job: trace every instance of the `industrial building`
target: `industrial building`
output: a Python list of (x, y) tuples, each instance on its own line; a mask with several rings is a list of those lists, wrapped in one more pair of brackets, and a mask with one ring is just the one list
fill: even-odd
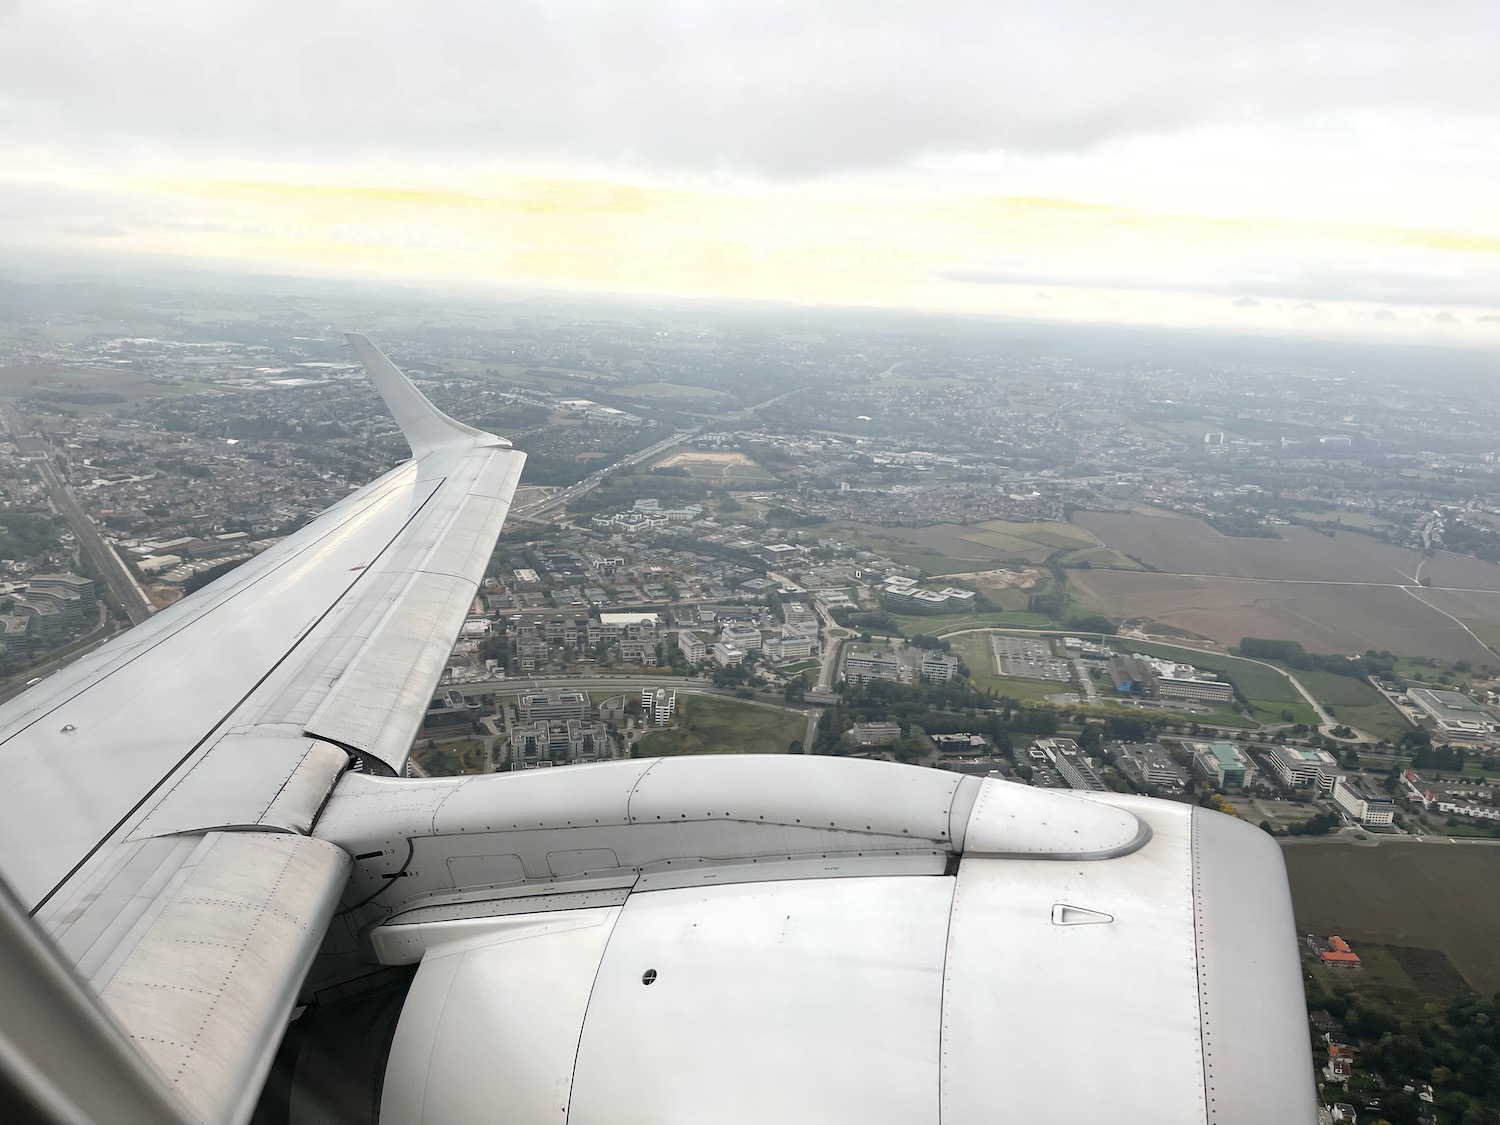
[(1216, 674), (1185, 664), (1157, 659), (1140, 654), (1118, 655), (1109, 662), (1109, 673), (1117, 691), (1126, 694), (1136, 694), (1154, 698), (1218, 704), (1231, 703), (1234, 698), (1233, 684), (1217, 678)]
[(944, 753), (969, 753), (984, 754), (989, 752), (991, 745), (989, 738), (985, 735), (973, 733), (956, 733), (952, 734), (934, 734), (929, 736), (937, 750)]
[(590, 703), (587, 695), (584, 691), (565, 689), (556, 689), (548, 691), (535, 691), (522, 693), (518, 699), (518, 712), (521, 722), (526, 723), (542, 720), (583, 720), (589, 717)]
[(762, 635), (759, 629), (753, 626), (731, 622), (724, 625), (720, 631), (720, 640), (724, 643), (733, 646), (746, 653), (760, 651), (762, 647)]
[(1083, 791), (1105, 792), (1109, 789), (1090, 764), (1086, 756), (1076, 742), (1070, 738), (1037, 739), (1036, 748), (1042, 752), (1070, 788)]
[(891, 577), (883, 584), (881, 592), (887, 606), (897, 612), (931, 614), (968, 612), (975, 603), (975, 592), (947, 586), (941, 591), (922, 590), (911, 578)]
[(1222, 791), (1246, 788), (1253, 780), (1255, 775), (1253, 765), (1245, 752), (1228, 741), (1216, 741), (1211, 743), (1193, 743), (1192, 772), (1201, 780)]
[(669, 724), (675, 719), (676, 689), (657, 688), (654, 691), (648, 688), (642, 692), (641, 714), (642, 724), (646, 726), (664, 726)]
[(1324, 750), (1273, 744), (1263, 747), (1264, 754), (1282, 786), (1291, 789), (1311, 788), (1318, 795), (1330, 794), (1338, 777), (1338, 763), (1332, 754)]
[(921, 658), (920, 675), (924, 681), (935, 683), (949, 682), (958, 676), (958, 657), (936, 650), (924, 650)]
[(1117, 766), (1134, 781), (1146, 789), (1171, 793), (1185, 790), (1188, 774), (1171, 757), (1164, 747), (1156, 743), (1123, 743), (1114, 747)]
[(708, 641), (698, 633), (690, 630), (681, 630), (676, 635), (676, 643), (688, 662), (694, 664), (701, 663), (707, 659), (708, 653)]
[(1383, 794), (1373, 794), (1361, 786), (1342, 776), (1336, 780), (1333, 789), (1333, 797), (1336, 804), (1353, 819), (1363, 826), (1372, 827), (1388, 826), (1393, 822), (1395, 810), (1394, 800)]
[(856, 746), (864, 748), (893, 744), (901, 738), (902, 732), (899, 724), (890, 722), (876, 722), (860, 723), (856, 722), (845, 737)]
[(1451, 735), (1475, 737), (1500, 732), (1500, 724), (1489, 710), (1462, 693), (1454, 691), (1414, 688), (1407, 691), (1408, 699), (1435, 721), (1442, 731)]
[(886, 649), (850, 648), (844, 662), (844, 678), (850, 684), (861, 685), (876, 679), (883, 679), (906, 683), (913, 682), (912, 668), (899, 659), (894, 651)]
[(522, 768), (544, 762), (568, 762), (591, 761), (610, 756), (607, 729), (602, 723), (590, 723), (572, 719), (517, 724), (512, 730), (511, 741), (514, 763)]
[(762, 649), (768, 658), (781, 661), (808, 658), (813, 654), (814, 638), (801, 630), (784, 627), (780, 637), (763, 642)]

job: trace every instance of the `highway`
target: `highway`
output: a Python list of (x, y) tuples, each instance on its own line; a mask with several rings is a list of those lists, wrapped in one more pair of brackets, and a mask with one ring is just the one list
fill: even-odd
[(140, 624), (149, 618), (154, 611), (142, 590), (111, 547), (103, 539), (94, 523), (83, 510), (50, 462), (50, 453), (43, 441), (33, 436), (29, 424), (11, 405), (5, 404), (3, 410), (8, 431), (24, 451), (42, 458), (34, 461), (53, 506), (69, 523), (81, 547), (93, 558), (96, 570), (101, 575), (117, 603), (123, 607), (132, 624)]
[(583, 480), (545, 499), (514, 511), (510, 518), (534, 520), (563, 506), (599, 486), (610, 474), (654, 459), (673, 447), (689, 440), (708, 430), (720, 428), (727, 424), (732, 424), (752, 415), (755, 411), (771, 405), (798, 392), (790, 391), (731, 414), (720, 417), (696, 429), (677, 433), (595, 472)]

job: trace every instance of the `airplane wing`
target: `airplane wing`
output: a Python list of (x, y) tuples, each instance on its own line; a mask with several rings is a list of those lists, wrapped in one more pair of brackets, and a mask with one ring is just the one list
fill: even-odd
[[(146, 1065), (146, 1086), (189, 1121), (246, 1121), (296, 1003), (310, 1056), (343, 1057), (321, 1017), (370, 980), (400, 981), (399, 1012), (389, 1038), (355, 1025), (371, 1062), (360, 1120), (401, 1123), (932, 1122), (1312, 1123), (1316, 1107), (1290, 899), (1278, 848), (1266, 834), (1208, 809), (1109, 793), (1064, 793), (888, 763), (800, 755), (638, 759), (467, 778), (404, 778), (406, 754), (507, 511), (523, 459), (504, 442), (443, 417), (362, 336), (350, 339), (413, 447), (413, 457), (278, 546), (0, 710), (0, 869), (83, 988), (57, 987), (74, 1046), (123, 1035)], [(79, 1103), (129, 1079), (104, 1066), (50, 1084)], [(0, 1010), (29, 1011), (26, 992), (0, 956)]]
[[(458, 423), (433, 407), (364, 336), (350, 335), (352, 345), (412, 446), (412, 458), (346, 498), (306, 527), (224, 577), (0, 707), (0, 873), (158, 1070), (178, 1077), (176, 1092), (206, 1120), (226, 1120), (252, 1104), (301, 980), (347, 879), (348, 855), (306, 834), (354, 754), (370, 772), (398, 775), (486, 567), (526, 458), (504, 439)], [(198, 950), (190, 968), (178, 959), (185, 948)]]

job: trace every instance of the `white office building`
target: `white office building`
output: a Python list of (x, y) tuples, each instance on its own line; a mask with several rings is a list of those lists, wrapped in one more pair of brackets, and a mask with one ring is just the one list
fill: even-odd
[(1382, 794), (1373, 794), (1359, 785), (1350, 781), (1345, 777), (1341, 776), (1336, 779), (1333, 789), (1333, 796), (1336, 804), (1353, 819), (1363, 826), (1377, 827), (1390, 825), (1393, 821), (1395, 810), (1394, 800)]

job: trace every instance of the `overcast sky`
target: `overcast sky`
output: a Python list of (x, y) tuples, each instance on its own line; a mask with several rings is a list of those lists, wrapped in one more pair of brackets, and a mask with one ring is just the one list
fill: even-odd
[(909, 3), (495, 3), (0, 0), (0, 248), (201, 260), (276, 270), (604, 290), (960, 309), (1003, 314), (1500, 342), (1500, 3), (1054, 1), (1045, 5)]

